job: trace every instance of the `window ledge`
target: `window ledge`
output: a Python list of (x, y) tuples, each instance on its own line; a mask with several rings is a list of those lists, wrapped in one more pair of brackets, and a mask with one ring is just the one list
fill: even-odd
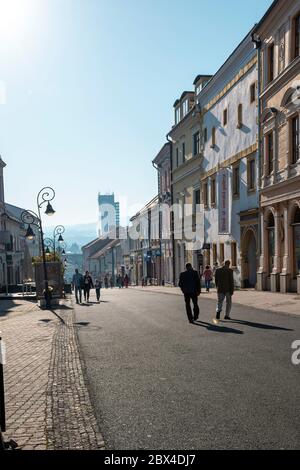
[(255, 193), (256, 192), (256, 188), (248, 188), (247, 190), (248, 194), (251, 193)]

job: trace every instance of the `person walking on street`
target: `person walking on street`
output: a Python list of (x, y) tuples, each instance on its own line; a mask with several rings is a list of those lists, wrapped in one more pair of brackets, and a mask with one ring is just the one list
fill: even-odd
[(97, 301), (100, 302), (100, 291), (102, 287), (102, 283), (101, 280), (96, 279), (95, 282), (95, 288)]
[(126, 288), (128, 288), (129, 282), (129, 277), (127, 273), (124, 278), (125, 289)]
[[(190, 263), (186, 263), (186, 271), (180, 274), (179, 285), (184, 295), (186, 307), (186, 311), (189, 322), (192, 323), (198, 319), (199, 315), (198, 297), (201, 292), (201, 284), (199, 275), (197, 271), (195, 271)], [(193, 317), (190, 303), (191, 299), (193, 303), (194, 313)]]
[(215, 279), (217, 290), (217, 294), (218, 298), (217, 302), (216, 315), (215, 323), (218, 323), (223, 306), (223, 303), (226, 297), (226, 306), (225, 319), (230, 320), (230, 315), (232, 304), (232, 296), (234, 292), (234, 283), (233, 272), (230, 268), (230, 261), (226, 260), (223, 267), (216, 270)]
[[(83, 281), (83, 277), (81, 273), (80, 274), (78, 269), (75, 269), (75, 273), (73, 276), (72, 284), (75, 291), (75, 296), (76, 302), (77, 304), (82, 303), (82, 295)], [(78, 295), (79, 293), (79, 297), (78, 299)]]
[(110, 287), (113, 288), (114, 287), (114, 283), (112, 275), (110, 278)]
[(215, 276), (216, 271), (219, 267), (218, 262), (215, 262), (213, 266), (213, 276)]
[(94, 287), (93, 284), (92, 278), (88, 271), (87, 270), (83, 278), (83, 282), (84, 288), (83, 286), (84, 292), (84, 300), (88, 302), (89, 302), (90, 290), (90, 289)]
[(104, 279), (105, 288), (108, 289), (108, 276), (106, 275)]
[(203, 277), (205, 282), (206, 292), (208, 292), (209, 293), (211, 282), (213, 278), (213, 272), (209, 265), (207, 265), (203, 273)]

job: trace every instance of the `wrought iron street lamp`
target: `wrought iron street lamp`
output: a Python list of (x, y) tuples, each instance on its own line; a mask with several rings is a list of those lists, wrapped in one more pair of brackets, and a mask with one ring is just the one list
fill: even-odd
[(57, 250), (57, 246), (56, 239), (58, 237), (57, 241), (60, 247), (61, 247), (64, 242), (62, 235), (65, 231), (65, 227), (61, 225), (59, 225), (54, 228), (53, 234), (53, 238), (45, 238), (44, 241), (44, 245), (47, 246), (46, 253), (46, 254), (50, 254), (50, 249), (48, 248), (52, 248), (54, 255), (56, 255), (58, 250), (60, 254), (61, 253), (61, 249)]
[(44, 294), (46, 305), (46, 309), (51, 309), (51, 293), (49, 289), (45, 247), (43, 230), (41, 214), (41, 210), (44, 204), (47, 204), (45, 214), (49, 216), (53, 215), (55, 212), (50, 202), (54, 199), (55, 195), (55, 191), (50, 187), (45, 187), (41, 189), (37, 196), (37, 202), (38, 214), (37, 214), (30, 210), (24, 210), (21, 214), (21, 218), (22, 222), (28, 225), (25, 237), (30, 240), (35, 239), (35, 234), (32, 228), (32, 226), (38, 227), (40, 235), (42, 254), (43, 265), (44, 275), (44, 286), (45, 284)]

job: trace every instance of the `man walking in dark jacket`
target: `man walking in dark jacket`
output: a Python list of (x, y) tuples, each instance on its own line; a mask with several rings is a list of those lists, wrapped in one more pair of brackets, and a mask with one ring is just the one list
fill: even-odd
[[(198, 297), (201, 292), (201, 285), (200, 278), (197, 271), (195, 271), (189, 262), (186, 266), (186, 271), (180, 274), (179, 285), (184, 295), (186, 307), (186, 311), (188, 318), (189, 322), (192, 323), (198, 319), (199, 315)], [(194, 315), (193, 317), (190, 302), (192, 299), (194, 310)]]
[(217, 269), (215, 275), (215, 282), (217, 289), (217, 294), (218, 298), (216, 312), (216, 323), (220, 319), (220, 315), (223, 307), (223, 303), (226, 297), (226, 308), (225, 319), (230, 320), (230, 315), (232, 303), (232, 296), (234, 292), (234, 283), (233, 272), (230, 268), (230, 260), (226, 260), (222, 268)]

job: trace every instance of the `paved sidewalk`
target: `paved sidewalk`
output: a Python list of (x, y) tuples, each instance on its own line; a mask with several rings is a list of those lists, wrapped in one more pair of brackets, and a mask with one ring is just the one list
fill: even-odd
[(6, 440), (12, 438), (18, 442), (20, 448), (37, 450), (52, 449), (104, 449), (104, 443), (96, 422), (84, 377), (78, 349), (77, 337), (74, 326), (74, 315), (71, 303), (67, 301), (59, 310), (51, 311), (40, 310), (34, 303), (23, 301), (0, 301), (0, 330), (6, 346), (7, 363), (4, 368), (6, 407)]
[[(263, 292), (252, 289), (246, 289), (242, 290), (236, 290), (233, 297), (233, 302), (258, 309), (293, 315), (300, 315), (300, 295), (287, 293), (289, 294), (274, 293), (263, 291)], [(137, 286), (132, 287), (132, 289), (143, 290), (143, 291), (154, 292), (177, 295), (182, 295), (181, 291), (178, 287), (162, 286), (149, 286), (145, 287)], [(209, 299), (216, 301), (216, 289), (211, 289), (209, 294), (202, 288), (201, 298)]]

